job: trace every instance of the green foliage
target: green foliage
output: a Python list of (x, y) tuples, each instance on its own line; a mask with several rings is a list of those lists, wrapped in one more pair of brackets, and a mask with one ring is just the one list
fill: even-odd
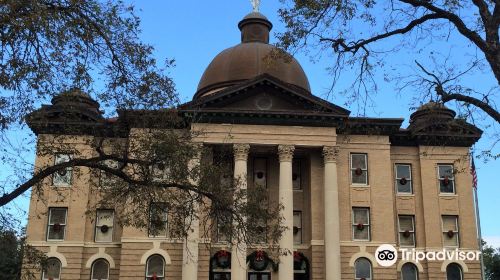
[(491, 246), (487, 246), (485, 242), (483, 240), (483, 258), (485, 269), (485, 275), (486, 279), (491, 280), (493, 280), (500, 279), (500, 248), (494, 248)]
[(22, 262), (22, 246), (23, 240), (18, 238), (14, 231), (6, 231), (2, 229), (0, 232), (0, 279), (11, 280), (20, 279), (20, 275)]

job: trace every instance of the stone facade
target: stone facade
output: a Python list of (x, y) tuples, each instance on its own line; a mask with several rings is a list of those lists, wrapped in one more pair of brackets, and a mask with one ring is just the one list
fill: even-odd
[[(247, 69), (243, 73), (254, 76), (239, 80), (232, 76), (231, 84), (210, 84), (210, 73), (205, 76), (202, 87), (193, 101), (179, 107), (179, 113), (189, 121), (189, 129), (197, 135), (193, 141), (209, 147), (229, 147), (233, 149), (235, 177), (246, 178), (245, 187), (251, 188), (255, 183), (254, 175), (258, 168), (265, 168), (265, 178), (269, 196), (274, 203), (281, 202), (284, 206), (285, 225), (289, 228), (283, 235), (281, 247), (301, 253), (307, 260), (306, 276), (297, 279), (403, 279), (402, 269), (406, 262), (399, 258), (393, 266), (383, 267), (377, 263), (374, 253), (380, 244), (390, 244), (398, 249), (404, 247), (399, 236), (415, 237), (415, 243), (407, 248), (428, 251), (447, 249), (465, 251), (478, 249), (469, 163), (469, 147), (482, 135), (478, 129), (454, 118), (452, 111), (436, 103), (422, 107), (413, 115), (409, 129), (400, 129), (402, 119), (374, 119), (349, 117), (349, 111), (311, 95), (302, 78), (294, 85), (293, 77), (285, 76), (291, 83), (283, 83), (280, 78), (283, 68), (275, 74), (255, 73)], [(79, 175), (66, 187), (55, 186), (48, 178), (41, 187), (43, 197), (32, 195), (27, 233), (28, 242), (60, 262), (60, 279), (91, 279), (92, 267), (99, 260), (104, 260), (109, 266), (109, 279), (154, 279), (147, 276), (147, 263), (153, 255), (163, 261), (165, 280), (213, 279), (212, 256), (223, 249), (231, 250), (231, 243), (218, 243), (208, 237), (201, 238), (198, 233), (185, 240), (149, 236), (147, 231), (131, 227), (122, 228), (114, 223), (112, 238), (105, 242), (96, 242), (97, 216), (87, 214), (89, 201), (95, 201), (97, 194), (89, 192), (89, 182), (93, 176), (86, 167), (77, 167), (72, 172)], [(458, 264), (464, 279), (480, 279), (479, 261), (414, 262), (411, 267), (418, 270), (418, 279), (447, 279), (447, 267), (451, 264)], [(120, 122), (106, 122), (94, 111), (93, 120), (87, 127), (115, 131), (106, 137), (118, 141), (141, 134), (144, 127), (134, 124), (134, 112), (120, 113)], [(252, 279), (274, 279), (287, 280), (300, 273), (294, 266), (294, 255), (280, 256), (278, 269), (266, 268)], [(257, 249), (249, 245), (246, 254), (232, 248), (231, 268), (226, 270), (233, 280), (245, 279), (250, 271), (245, 258)], [(53, 207), (66, 209), (63, 240), (54, 241), (49, 238), (48, 229), (51, 225), (48, 215)], [(69, 122), (58, 129), (44, 127), (35, 114), (29, 117), (30, 126), (44, 143), (50, 143), (54, 134), (64, 135)], [(95, 153), (89, 146), (95, 136), (82, 129), (71, 140), (83, 155)], [(450, 193), (440, 192), (443, 178), (440, 174), (440, 165), (452, 166), (455, 171), (451, 179), (455, 189)], [(411, 184), (412, 190), (398, 193), (398, 182), (402, 182), (396, 168), (398, 164), (408, 166), (412, 176), (405, 175), (402, 185)], [(457, 217), (458, 225), (448, 241), (443, 222), (446, 217)], [(270, 27), (265, 17), (251, 15), (244, 19), (244, 25), (255, 24)], [(361, 259), (369, 262), (369, 276), (356, 275), (356, 262)], [(54, 155), (38, 155), (35, 166), (49, 166), (55, 162)], [(400, 231), (400, 215), (413, 219), (413, 230)], [(60, 97), (52, 102), (54, 110), (65, 110)], [(366, 218), (352, 218), (356, 210), (367, 214)], [(447, 246), (458, 235), (458, 246)], [(195, 110), (198, 115), (197, 122), (189, 120)], [(43, 107), (37, 114), (48, 114)], [(301, 65), (293, 64), (296, 73)], [(126, 121), (128, 128), (118, 127)], [(80, 94), (79, 99), (91, 98)], [(81, 103), (83, 113), (87, 105)]]

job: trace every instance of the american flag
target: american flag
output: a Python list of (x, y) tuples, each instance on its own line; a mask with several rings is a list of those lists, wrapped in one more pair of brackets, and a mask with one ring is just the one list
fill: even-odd
[(477, 175), (474, 162), (474, 158), (475, 157), (471, 156), (471, 167), (470, 171), (472, 175), (472, 187), (475, 189), (477, 189), (477, 184), (478, 180), (477, 179)]

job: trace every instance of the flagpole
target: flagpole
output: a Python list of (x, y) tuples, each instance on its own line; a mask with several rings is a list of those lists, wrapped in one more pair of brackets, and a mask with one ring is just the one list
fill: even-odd
[(485, 273), (483, 257), (483, 250), (482, 237), (480, 219), (479, 212), (479, 208), (477, 190), (477, 186), (474, 190), (475, 203), (476, 217), (478, 236), (478, 241), (480, 252), (481, 252), (480, 257), (481, 275), (481, 279), (485, 280)]
[(480, 252), (481, 252), (480, 257), (481, 279), (485, 280), (485, 271), (483, 257), (483, 247), (482, 240), (481, 225), (480, 220), (479, 207), (477, 189), (477, 181), (478, 183), (476, 170), (474, 162), (474, 157), (472, 153), (469, 155), (471, 156), (471, 160), (470, 162), (471, 166), (470, 170), (473, 177), (473, 178), (474, 200), (477, 230), (478, 238), (478, 244)]

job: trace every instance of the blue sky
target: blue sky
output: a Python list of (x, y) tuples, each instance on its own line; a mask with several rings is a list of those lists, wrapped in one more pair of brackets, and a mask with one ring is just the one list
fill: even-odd
[[(188, 0), (178, 1), (149, 0), (145, 1), (126, 1), (136, 5), (136, 13), (141, 19), (142, 38), (145, 42), (154, 46), (156, 50), (155, 54), (158, 60), (175, 59), (177, 66), (171, 70), (171, 75), (174, 79), (182, 101), (189, 101), (195, 92), (200, 78), (205, 68), (215, 56), (224, 49), (239, 43), (241, 36), (236, 24), (251, 10), (250, 0), (226, 0), (210, 1)], [(479, 180), (479, 196), (483, 236), (490, 243), (500, 247), (500, 225), (496, 216), (499, 209), (497, 196), (500, 185), (497, 180), (496, 174), (500, 169), (500, 160), (485, 163), (476, 160), (476, 164)], [(376, 97), (372, 108), (366, 113), (372, 117), (404, 117), (406, 122), (412, 112), (409, 108), (416, 105), (411, 103), (409, 95), (397, 95), (394, 89), (395, 85), (385, 81), (380, 74), (379, 88), (380, 92)], [(300, 54), (296, 56), (308, 76), (313, 94), (324, 97), (331, 85), (331, 78), (325, 69), (328, 65), (329, 57), (324, 57), (314, 64), (308, 56)], [(283, 26), (277, 16), (279, 1), (263, 0), (261, 6), (261, 12), (269, 18), (274, 25), (273, 32), (283, 31)], [(335, 93), (328, 100), (344, 107), (345, 98)], [(492, 138), (485, 137), (477, 144), (477, 148), (486, 147), (492, 143)], [(492, 78), (479, 76), (480, 84), (490, 82)], [(17, 205), (26, 205), (26, 198), (22, 198)], [(391, 61), (398, 61), (404, 57), (394, 56)], [(334, 92), (342, 89), (335, 87)], [(355, 108), (347, 108), (355, 112)], [(274, 37), (270, 41), (275, 42)]]

